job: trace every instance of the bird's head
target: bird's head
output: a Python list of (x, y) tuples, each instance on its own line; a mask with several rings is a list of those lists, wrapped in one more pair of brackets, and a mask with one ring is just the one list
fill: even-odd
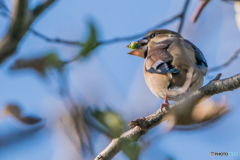
[(150, 31), (144, 38), (138, 41), (130, 43), (127, 47), (133, 50), (128, 53), (128, 54), (138, 56), (146, 59), (147, 53), (148, 48), (157, 43), (163, 40), (173, 37), (181, 37), (179, 33), (170, 30), (162, 29), (158, 29), (156, 30)]

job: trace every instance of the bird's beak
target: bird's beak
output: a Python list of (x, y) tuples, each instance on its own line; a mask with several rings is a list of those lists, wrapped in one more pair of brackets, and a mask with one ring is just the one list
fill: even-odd
[(147, 40), (149, 39), (140, 39), (142, 40), (137, 41), (143, 45), (141, 46), (147, 45), (149, 41)]
[[(144, 58), (145, 58), (145, 52), (147, 51), (147, 47), (148, 41), (147, 39), (142, 39), (136, 42), (132, 42), (136, 44), (136, 46), (138, 45), (139, 47), (134, 47), (132, 48), (134, 49), (127, 54), (138, 56)], [(126, 47), (130, 48), (130, 46), (132, 43)]]

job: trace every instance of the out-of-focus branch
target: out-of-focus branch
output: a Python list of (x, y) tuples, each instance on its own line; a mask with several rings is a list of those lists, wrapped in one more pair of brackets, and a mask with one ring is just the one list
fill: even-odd
[(216, 71), (228, 66), (229, 65), (236, 59), (237, 59), (237, 58), (240, 53), (240, 49), (239, 49), (232, 54), (232, 55), (226, 62), (219, 66), (213, 67), (208, 70), (208, 72), (211, 72)]
[[(29, 10), (28, 5), (28, 0), (15, 0), (13, 13), (12, 17), (12, 21), (11, 23), (8, 31), (4, 38), (0, 41), (0, 64), (9, 57), (14, 54), (21, 40), (24, 36), (28, 30), (31, 25), (38, 16), (52, 4), (55, 0), (47, 0), (43, 3), (36, 7), (33, 11)], [(4, 6), (3, 2), (2, 4), (1, 2), (1, 6)], [(5, 7), (2, 8), (6, 8), (6, 5)]]
[(17, 46), (21, 39), (24, 35), (28, 29), (29, 20), (28, 17), (28, 0), (16, 0), (14, 6), (14, 10), (13, 15), (12, 22), (9, 29), (7, 33), (0, 43), (0, 63), (1, 63), (7, 58), (13, 54), (17, 48)]
[[(194, 14), (192, 18), (192, 22), (195, 23), (198, 19), (200, 15), (204, 9), (208, 4), (210, 1), (211, 0), (201, 0), (201, 3), (198, 8)], [(235, 1), (240, 1), (240, 0), (222, 0), (226, 2)]]
[(55, 0), (44, 0), (46, 1), (36, 7), (32, 10), (33, 15), (33, 19), (35, 19), (41, 14), (55, 2)]
[[(171, 18), (160, 23), (153, 27), (152, 27), (144, 32), (131, 36), (130, 36), (115, 38), (107, 40), (99, 41), (98, 44), (101, 45), (106, 44), (110, 44), (124, 41), (128, 41), (141, 37), (145, 35), (150, 31), (154, 29), (156, 29), (164, 26), (167, 25), (172, 22), (180, 18), (180, 23), (178, 28), (178, 32), (181, 32), (183, 26), (184, 20), (187, 10), (190, 0), (186, 0), (185, 4), (181, 13), (176, 15)], [(83, 46), (84, 44), (84, 43), (77, 41), (73, 41), (65, 40), (57, 38), (51, 38), (36, 31), (32, 29), (30, 29), (31, 32), (37, 36), (49, 42), (65, 44)]]
[[(178, 33), (179, 32), (182, 30), (184, 20), (186, 13), (190, 0), (186, 0), (184, 7), (181, 13), (176, 15), (169, 19), (162, 22), (153, 27), (152, 27), (144, 32), (131, 36), (130, 36), (115, 38), (107, 40), (99, 41), (98, 44), (101, 45), (106, 44), (110, 44), (124, 41), (128, 41), (136, 39), (141, 37), (145, 35), (150, 31), (154, 29), (156, 29), (164, 26), (167, 25), (172, 22), (180, 18), (181, 19), (180, 22), (178, 29)], [(84, 44), (84, 43), (77, 41), (73, 41), (65, 40), (57, 38), (50, 38), (45, 35), (42, 34), (32, 29), (30, 31), (37, 36), (38, 36), (49, 42), (58, 43), (73, 45), (83, 46)]]
[(201, 0), (201, 3), (195, 13), (192, 18), (192, 22), (195, 23), (198, 19), (203, 10), (207, 5), (210, 1), (211, 0)]
[(10, 133), (5, 134), (1, 134), (0, 139), (0, 148), (2, 147), (6, 147), (6, 145), (19, 142), (21, 140), (26, 139), (32, 136), (34, 136), (34, 134), (45, 126), (45, 120), (41, 118), (36, 116), (30, 115), (24, 113), (24, 109), (18, 105), (14, 104), (9, 104), (4, 107), (0, 114), (0, 118), (2, 119), (6, 117), (10, 116), (14, 118), (23, 124), (25, 127), (20, 130), (16, 132), (15, 131)]
[[(110, 44), (124, 41), (128, 41), (142, 37), (150, 31), (164, 26), (180, 18), (180, 23), (178, 28), (178, 32), (180, 32), (181, 31), (183, 26), (184, 20), (188, 6), (190, 0), (186, 0), (184, 7), (181, 13), (176, 15), (169, 19), (164, 21), (149, 29), (141, 33), (131, 36), (122, 37), (110, 39), (108, 40), (99, 41), (98, 44), (101, 45), (106, 44)], [(49, 42), (56, 43), (58, 43), (70, 45), (84, 46), (84, 42), (66, 40), (58, 38), (51, 38), (31, 28), (28, 30), (40, 38)], [(49, 5), (51, 3), (52, 5), (53, 1), (52, 3), (53, 0), (48, 0), (48, 1), (37, 7), (32, 11), (36, 13), (34, 14), (37, 15), (40, 13), (42, 13), (42, 9)], [(45, 7), (42, 7), (42, 5), (43, 5)], [(44, 5), (43, 4), (46, 4)]]
[(196, 104), (204, 97), (210, 98), (213, 95), (228, 91), (231, 91), (240, 87), (240, 74), (239, 74), (232, 77), (225, 79), (221, 80), (217, 80), (221, 77), (219, 75), (213, 80), (209, 82), (209, 83), (193, 93), (188, 97), (172, 104), (167, 107), (162, 113), (160, 108), (159, 110), (158, 110), (154, 113), (144, 118), (145, 120), (145, 128), (142, 128), (138, 126), (136, 126), (133, 128), (124, 133), (118, 138), (113, 139), (111, 143), (94, 159), (97, 160), (106, 160), (111, 159), (120, 151), (121, 151), (124, 146), (132, 142), (133, 142), (137, 141), (140, 137), (147, 133), (150, 129), (156, 126), (165, 120), (166, 116), (170, 116), (169, 115), (168, 113), (172, 113), (172, 110), (175, 114), (179, 114), (176, 116), (180, 121), (184, 121), (186, 114), (189, 114), (189, 111), (193, 109)]
[[(99, 45), (110, 44), (124, 41), (128, 41), (139, 38), (143, 36), (149, 32), (150, 31), (154, 29), (162, 27), (172, 22), (181, 17), (182, 14), (177, 14), (177, 15), (169, 19), (164, 21), (149, 29), (141, 33), (131, 36), (122, 37), (110, 39), (108, 40), (99, 41), (98, 43)], [(74, 41), (65, 40), (57, 38), (51, 38), (47, 36), (40, 33), (39, 32), (32, 29), (30, 29), (31, 32), (37, 36), (49, 42), (56, 43), (58, 43), (72, 45), (84, 46), (84, 42)]]
[(53, 39), (46, 36), (38, 32), (31, 28), (30, 27), (29, 31), (32, 32), (32, 33), (40, 38), (41, 38), (46, 41), (49, 42), (55, 43), (59, 43), (73, 45), (83, 46), (85, 44), (77, 41), (73, 41), (65, 40), (57, 38)]
[(186, 14), (189, 4), (190, 0), (186, 0), (183, 8), (182, 12), (179, 17), (180, 19), (180, 23), (178, 29), (178, 33), (181, 33), (183, 26)]

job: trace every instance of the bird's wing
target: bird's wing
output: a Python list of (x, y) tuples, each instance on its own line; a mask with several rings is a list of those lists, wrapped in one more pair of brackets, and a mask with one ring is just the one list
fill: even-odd
[(153, 45), (152, 46), (148, 51), (145, 63), (146, 69), (146, 71), (151, 73), (155, 73), (166, 74), (164, 73), (171, 71), (169, 72), (177, 73), (178, 71), (172, 67), (171, 62), (173, 61), (173, 57), (167, 50), (170, 45), (171, 45), (172, 41), (173, 40), (166, 39), (168, 40), (165, 40)]
[(207, 62), (203, 54), (194, 44), (189, 41), (185, 39), (184, 38), (184, 43), (186, 47), (189, 45), (191, 45), (193, 49), (194, 49), (196, 62), (198, 66), (203, 67), (208, 67)]

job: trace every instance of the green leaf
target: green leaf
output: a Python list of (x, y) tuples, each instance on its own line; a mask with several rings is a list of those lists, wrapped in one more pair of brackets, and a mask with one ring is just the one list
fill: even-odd
[(63, 67), (64, 67), (64, 63), (61, 61), (56, 53), (50, 53), (48, 54), (44, 57), (43, 58), (44, 63), (47, 69), (48, 68), (54, 68), (60, 70), (58, 71), (62, 71)]
[(41, 74), (43, 77), (47, 75), (46, 74), (47, 69), (56, 69), (61, 72), (64, 66), (63, 62), (61, 61), (56, 53), (50, 53), (44, 56), (45, 57), (38, 58), (20, 59), (16, 60), (14, 64), (11, 68), (11, 70), (15, 70), (28, 69), (26, 68), (32, 69)]
[(123, 133), (124, 129), (125, 122), (121, 116), (114, 112), (108, 109), (109, 110), (104, 111), (104, 112), (97, 110), (93, 111), (92, 113), (93, 117), (107, 129), (111, 135), (110, 139), (111, 138), (115, 138), (118, 137)]
[(79, 56), (81, 57), (85, 57), (89, 56), (89, 55), (91, 52), (93, 50), (99, 45), (97, 41), (98, 39), (96, 26), (91, 22), (89, 25), (89, 29), (90, 31), (89, 36), (86, 42), (85, 43), (85, 44), (80, 52)]
[(47, 65), (45, 66), (51, 66), (56, 67), (60, 64), (58, 63), (61, 62), (57, 54), (53, 53), (51, 53), (47, 54), (44, 58), (43, 56), (44, 63)]

